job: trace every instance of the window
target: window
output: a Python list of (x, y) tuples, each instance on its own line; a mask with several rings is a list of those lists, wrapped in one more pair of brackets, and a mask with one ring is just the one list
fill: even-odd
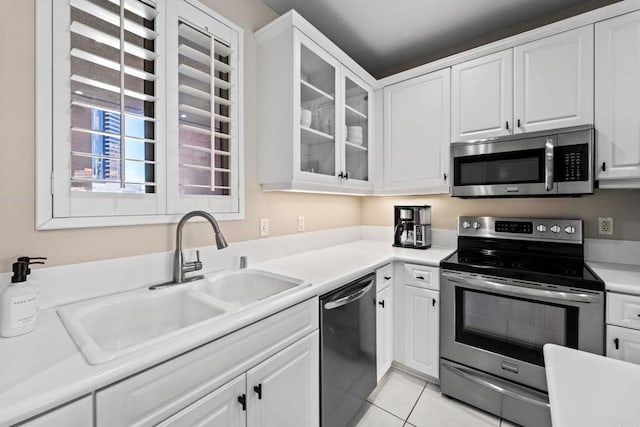
[(53, 0), (37, 0), (37, 199), (36, 228), (64, 228), (168, 222), (176, 220), (177, 215), (193, 209), (206, 209), (221, 219), (243, 218), (241, 110), (238, 105), (241, 98), (241, 40), (242, 30), (194, 1), (140, 0), (71, 0), (62, 7)]

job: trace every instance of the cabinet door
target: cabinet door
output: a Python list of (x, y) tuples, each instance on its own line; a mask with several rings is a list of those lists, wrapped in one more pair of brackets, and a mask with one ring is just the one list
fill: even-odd
[[(595, 88), (596, 92), (595, 121), (597, 136), (597, 178), (601, 180), (627, 178), (640, 178), (640, 101), (640, 37), (640, 12), (635, 12), (597, 23), (595, 27)], [(607, 184), (601, 181), (601, 186)]]
[(241, 403), (237, 399), (246, 394), (246, 386), (245, 375), (243, 374), (166, 420), (158, 425), (164, 427), (196, 426), (219, 427), (244, 427), (246, 424), (246, 411), (244, 411)]
[(439, 292), (405, 285), (404, 289), (405, 305), (405, 336), (404, 343), (405, 347), (404, 361), (405, 365), (434, 378), (438, 378), (439, 346), (439, 335), (438, 330), (439, 320), (438, 316), (439, 310)]
[(27, 427), (55, 427), (59, 426), (72, 427), (84, 427), (93, 425), (93, 411), (92, 398), (88, 396), (53, 410), (45, 414), (19, 425)]
[(339, 95), (338, 89), (339, 85), (340, 63), (309, 38), (299, 32), (295, 32), (294, 42), (295, 48), (294, 62), (297, 72), (294, 76), (294, 99), (299, 100), (294, 107), (295, 141), (300, 142), (293, 148), (297, 154), (294, 158), (297, 179), (337, 184), (340, 158), (336, 134), (337, 127), (342, 125), (336, 107), (336, 101)]
[(376, 343), (377, 365), (377, 380), (380, 380), (390, 367), (393, 360), (393, 286), (388, 286), (381, 291), (377, 293), (377, 304), (376, 327), (377, 334)]
[(520, 133), (593, 123), (593, 26), (586, 26), (519, 46), (514, 48), (514, 106), (515, 132)]
[(384, 88), (384, 178), (385, 191), (403, 193), (419, 192), (423, 194), (428, 193), (448, 193), (447, 181), (449, 166), (450, 120), (450, 70), (446, 69), (389, 86)]
[(452, 97), (451, 101), (452, 111), (451, 123), (452, 129), (452, 141), (467, 141), (511, 134), (513, 130), (513, 52), (509, 49), (469, 61), (452, 67)]
[(640, 330), (636, 330), (609, 325), (607, 325), (607, 356), (610, 357), (638, 364), (640, 364)]
[(373, 91), (359, 77), (343, 66), (342, 71), (342, 91), (343, 127), (336, 132), (340, 137), (342, 142), (341, 159), (342, 186), (353, 187), (370, 187), (371, 159), (370, 150), (373, 146), (372, 128), (370, 119), (373, 101)]
[(295, 427), (304, 426), (313, 427), (319, 425), (319, 339), (316, 331), (247, 372), (247, 427)]

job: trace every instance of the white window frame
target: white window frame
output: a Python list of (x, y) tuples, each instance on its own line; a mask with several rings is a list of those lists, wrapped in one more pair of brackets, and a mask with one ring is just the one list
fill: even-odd
[[(117, 194), (118, 198), (97, 194), (86, 194), (89, 205), (93, 199), (109, 199), (113, 202), (129, 198), (147, 199), (155, 197), (157, 201), (157, 209), (151, 213), (137, 213), (100, 216), (55, 216), (53, 197), (61, 192), (67, 197), (70, 190), (70, 181), (63, 177), (71, 172), (54, 175), (54, 150), (69, 148), (54, 146), (53, 138), (53, 113), (56, 101), (53, 96), (53, 68), (62, 59), (54, 57), (52, 16), (54, 16), (53, 3), (58, 0), (36, 0), (36, 98), (35, 225), (37, 230), (119, 226), (170, 223), (178, 222), (184, 212), (191, 210), (188, 204), (176, 199), (177, 193), (168, 187), (166, 176), (169, 154), (174, 155), (168, 143), (177, 144), (176, 140), (169, 137), (167, 117), (178, 108), (169, 105), (167, 94), (168, 77), (167, 56), (175, 54), (167, 51), (167, 36), (172, 33), (167, 27), (172, 24), (177, 26), (178, 16), (173, 14), (167, 4), (177, 0), (155, 0), (159, 13), (156, 24), (160, 34), (157, 40), (156, 51), (160, 54), (156, 63), (157, 85), (156, 120), (156, 139), (160, 141), (156, 155), (159, 161), (165, 161), (156, 168), (157, 189), (155, 194)], [(244, 80), (243, 70), (244, 62), (243, 29), (194, 0), (179, 0), (189, 3), (238, 33), (237, 100), (237, 130), (237, 189), (233, 195), (238, 197), (237, 209), (232, 212), (217, 212), (209, 210), (219, 220), (239, 220), (245, 218), (244, 159), (244, 94), (243, 90)], [(68, 13), (69, 4), (65, 1), (65, 13)]]

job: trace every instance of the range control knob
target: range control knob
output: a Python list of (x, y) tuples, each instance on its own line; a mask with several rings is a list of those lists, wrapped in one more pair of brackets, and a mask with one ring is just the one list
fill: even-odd
[(462, 226), (464, 229), (468, 229), (471, 225), (468, 221), (464, 221), (462, 225)]
[(480, 228), (481, 228), (481, 224), (477, 221), (474, 221), (472, 225), (473, 228), (477, 230)]
[(560, 226), (556, 225), (554, 225), (551, 227), (551, 231), (554, 233), (559, 233), (561, 230)]
[(537, 226), (536, 229), (538, 232), (542, 232), (543, 233), (547, 231), (547, 229), (545, 225), (540, 224), (540, 225)]
[(567, 234), (572, 234), (576, 232), (575, 227), (571, 226), (568, 226), (564, 229)]

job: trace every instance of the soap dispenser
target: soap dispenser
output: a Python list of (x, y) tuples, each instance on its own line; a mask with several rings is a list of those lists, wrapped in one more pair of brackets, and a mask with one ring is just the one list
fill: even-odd
[(18, 261), (13, 264), (13, 275), (11, 279), (11, 283), (0, 295), (0, 336), (7, 338), (25, 334), (34, 330), (36, 326), (37, 316), (37, 294), (35, 289), (27, 280), (29, 265), (26, 261)]

